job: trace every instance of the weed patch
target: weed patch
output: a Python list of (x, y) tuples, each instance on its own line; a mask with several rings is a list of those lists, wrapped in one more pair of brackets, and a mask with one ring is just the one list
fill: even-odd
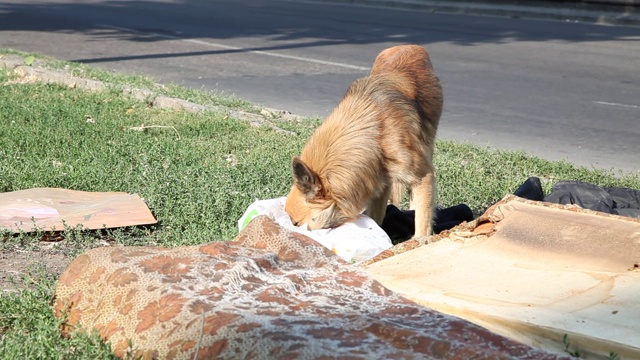
[[(265, 126), (251, 126), (249, 122), (220, 112), (193, 113), (149, 107), (147, 102), (134, 99), (115, 89), (92, 92), (63, 85), (34, 83), (12, 84), (10, 70), (0, 68), (0, 193), (36, 187), (55, 187), (86, 191), (137, 193), (142, 197), (159, 221), (156, 226), (89, 231), (80, 228), (68, 229), (53, 244), (51, 236), (40, 232), (17, 234), (0, 233), (0, 256), (7, 260), (21, 251), (31, 256), (37, 253), (61, 256), (68, 261), (91, 247), (125, 245), (180, 246), (232, 239), (236, 234), (237, 220), (253, 200), (284, 196), (291, 185), (290, 163), (318, 124), (319, 120), (278, 120), (278, 127), (298, 134), (284, 134)], [(640, 175), (621, 175), (578, 168), (563, 162), (549, 162), (520, 153), (498, 151), (446, 141), (438, 141), (435, 154), (438, 188), (438, 203), (445, 207), (465, 202), (478, 214), (505, 195), (511, 193), (530, 176), (540, 176), (548, 192), (556, 180), (569, 179), (588, 181), (600, 185), (640, 188)], [(68, 340), (60, 338), (57, 319), (51, 314), (50, 304), (56, 277), (61, 267), (53, 270), (44, 266), (44, 275), (22, 277), (20, 289), (0, 292), (0, 358), (40, 359), (59, 358), (111, 359), (113, 355), (97, 336), (77, 335)], [(53, 62), (52, 67), (72, 68), (76, 75), (132, 86), (144, 86), (167, 95), (177, 95), (197, 102), (254, 109), (251, 105), (234, 99), (220, 100), (203, 93), (172, 86), (157, 86), (147, 79), (110, 74), (79, 65)], [(42, 59), (36, 56), (35, 65)]]

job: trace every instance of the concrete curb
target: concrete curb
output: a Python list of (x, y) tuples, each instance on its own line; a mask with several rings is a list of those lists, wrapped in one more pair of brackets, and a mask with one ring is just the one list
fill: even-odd
[(297, 120), (301, 118), (286, 112), (262, 107), (259, 114), (213, 105), (207, 106), (181, 99), (157, 94), (148, 89), (133, 88), (126, 86), (119, 86), (94, 80), (74, 76), (68, 72), (61, 70), (51, 70), (39, 65), (40, 60), (36, 60), (33, 65), (25, 65), (23, 57), (15, 55), (8, 56), (0, 56), (0, 68), (10, 69), (17, 79), (11, 81), (7, 84), (46, 83), (52, 83), (64, 85), (70, 88), (78, 88), (93, 91), (100, 91), (112, 88), (119, 89), (124, 94), (142, 102), (147, 102), (149, 106), (161, 109), (170, 109), (195, 113), (207, 111), (222, 113), (229, 117), (248, 122), (252, 126), (267, 126), (280, 133), (293, 136), (298, 136), (295, 132), (280, 128), (273, 123), (280, 119), (287, 120)]
[(529, 18), (568, 21), (585, 22), (600, 24), (610, 24), (640, 26), (640, 10), (633, 6), (624, 6), (619, 3), (614, 4), (596, 4), (583, 2), (579, 3), (532, 1), (522, 1), (484, 0), (478, 1), (460, 0), (337, 0), (322, 0), (318, 2), (350, 4), (420, 10), (434, 12), (453, 13), (479, 15), (487, 15), (518, 18)]

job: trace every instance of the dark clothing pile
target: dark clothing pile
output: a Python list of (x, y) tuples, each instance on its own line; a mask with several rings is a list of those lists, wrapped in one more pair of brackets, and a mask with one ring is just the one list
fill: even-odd
[[(620, 187), (602, 187), (582, 181), (560, 181), (553, 187), (552, 192), (545, 196), (539, 177), (530, 177), (515, 191), (514, 195), (531, 200), (562, 204), (574, 204), (582, 208), (617, 215), (640, 218), (640, 190)], [(389, 236), (394, 244), (407, 240), (413, 236), (415, 229), (415, 211), (409, 210), (401, 210), (393, 205), (388, 205), (386, 215), (381, 226)], [(465, 203), (447, 208), (437, 208), (434, 218), (433, 232), (437, 234), (444, 230), (450, 229), (465, 221), (472, 221), (474, 217), (472, 211)]]
[[(401, 210), (393, 205), (388, 205), (385, 217), (381, 226), (391, 239), (394, 244), (408, 240), (415, 234), (415, 210)], [(436, 208), (434, 219), (433, 232), (437, 234), (444, 230), (450, 229), (465, 221), (471, 221), (475, 218), (472, 211), (465, 203), (447, 208)]]
[(527, 199), (567, 205), (568, 204), (574, 204), (582, 208), (612, 214), (630, 217), (640, 218), (640, 190), (620, 187), (600, 187), (590, 183), (579, 181), (560, 181), (554, 185), (551, 193), (545, 196), (542, 189), (539, 178), (535, 177), (529, 177), (513, 194)]

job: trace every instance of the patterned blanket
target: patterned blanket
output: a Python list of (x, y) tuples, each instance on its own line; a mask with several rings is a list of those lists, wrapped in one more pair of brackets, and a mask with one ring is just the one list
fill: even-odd
[(509, 340), (463, 320), (442, 314), (416, 304), (387, 289), (360, 269), (348, 264), (311, 239), (282, 228), (265, 216), (259, 216), (231, 242), (213, 242), (205, 245), (176, 248), (136, 247), (100, 248), (79, 255), (60, 278), (56, 289), (54, 310), (56, 315), (64, 319), (61, 329), (64, 335), (75, 329), (86, 331), (97, 330), (102, 338), (110, 343), (116, 355), (166, 359), (398, 359), (554, 359), (559, 357)]

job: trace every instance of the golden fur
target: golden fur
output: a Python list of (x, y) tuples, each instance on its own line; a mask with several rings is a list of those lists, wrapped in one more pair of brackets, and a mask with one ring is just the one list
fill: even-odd
[(285, 209), (295, 224), (307, 224), (310, 229), (331, 228), (357, 217), (363, 210), (380, 224), (384, 217), (388, 200), (393, 193), (394, 200), (398, 201), (400, 185), (409, 185), (412, 191), (411, 206), (416, 209), (416, 237), (430, 234), (435, 195), (435, 174), (432, 159), (435, 136), (442, 109), (442, 90), (438, 79), (435, 75), (427, 51), (418, 45), (404, 45), (386, 49), (378, 55), (369, 76), (358, 79), (352, 83), (341, 102), (317, 129), (302, 150), (301, 156), (292, 158), (294, 184), (287, 198)]

